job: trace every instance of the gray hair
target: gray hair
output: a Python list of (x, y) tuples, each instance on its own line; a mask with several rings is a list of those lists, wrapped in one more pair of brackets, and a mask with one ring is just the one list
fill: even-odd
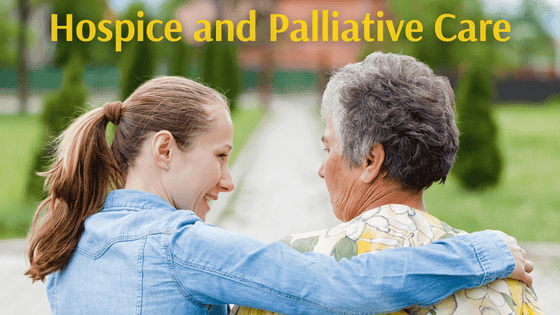
[(377, 143), (381, 144), (385, 152), (385, 158), (382, 168), (387, 171), (386, 176), (400, 180), (403, 186), (420, 190), (428, 187), (436, 181), (444, 182), (454, 162), (458, 146), (458, 130), (455, 123), (455, 97), (447, 77), (434, 75), (432, 70), (426, 65), (412, 57), (400, 55), (374, 52), (361, 62), (344, 66), (333, 75), (327, 85), (322, 101), (321, 114), (324, 119), (331, 118), (336, 135), (342, 146), (342, 154), (351, 167), (358, 167), (369, 155), (372, 147)]

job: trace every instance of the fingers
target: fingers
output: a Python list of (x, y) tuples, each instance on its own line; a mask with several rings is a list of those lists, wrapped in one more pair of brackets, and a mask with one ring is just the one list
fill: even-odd
[(534, 265), (531, 261), (526, 259), (527, 255), (526, 251), (518, 245), (517, 240), (513, 237), (506, 234), (500, 231), (493, 231), (501, 237), (504, 241), (508, 247), (515, 261), (515, 267), (513, 273), (509, 277), (509, 278), (518, 280), (522, 281), (528, 285), (528, 286), (532, 286), (533, 282), (533, 278), (530, 274), (534, 269)]
[(531, 261), (527, 260), (526, 259), (525, 266), (525, 270), (527, 273), (531, 273), (534, 269), (535, 267), (533, 263)]
[(523, 282), (528, 286), (532, 286), (533, 282), (533, 278), (530, 274), (534, 269), (534, 265), (531, 261), (523, 259), (520, 254), (516, 255), (514, 254), (516, 265), (514, 270), (512, 274), (508, 278), (519, 280)]
[(533, 283), (533, 279), (532, 276), (527, 273), (524, 273), (520, 280), (525, 283), (528, 287), (531, 287)]

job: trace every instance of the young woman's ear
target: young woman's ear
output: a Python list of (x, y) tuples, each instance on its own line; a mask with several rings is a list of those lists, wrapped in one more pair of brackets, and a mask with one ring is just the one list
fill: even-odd
[(377, 143), (371, 148), (369, 155), (363, 163), (362, 168), (363, 166), (362, 173), (360, 178), (363, 182), (367, 184), (372, 182), (379, 174), (385, 157), (385, 153), (383, 148), (381, 144)]
[(174, 138), (170, 132), (166, 130), (161, 130), (156, 133), (151, 140), (152, 154), (157, 165), (164, 170), (168, 170), (174, 151), (178, 149), (177, 145)]

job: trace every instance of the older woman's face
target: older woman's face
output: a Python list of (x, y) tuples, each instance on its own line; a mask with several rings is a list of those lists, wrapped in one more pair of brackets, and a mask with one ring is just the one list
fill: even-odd
[(336, 136), (331, 119), (329, 119), (322, 140), (327, 153), (319, 170), (319, 176), (325, 180), (329, 194), (334, 213), (338, 219), (346, 222), (354, 218), (361, 207), (367, 188), (365, 184), (360, 180), (361, 168), (350, 168), (349, 164), (342, 156), (342, 147)]

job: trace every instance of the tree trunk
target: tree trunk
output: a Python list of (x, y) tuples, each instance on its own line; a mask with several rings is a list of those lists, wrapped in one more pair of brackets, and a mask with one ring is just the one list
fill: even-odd
[(316, 80), (318, 95), (318, 108), (320, 108), (322, 101), (322, 97), (329, 79), (330, 63), (331, 65), (330, 57), (326, 51), (320, 51), (317, 63), (316, 76)]
[(258, 95), (260, 106), (266, 109), (269, 107), (271, 101), (273, 86), (275, 66), (274, 57), (274, 51), (271, 46), (265, 45), (260, 49), (261, 57), (261, 61), (259, 69), (257, 82), (258, 88)]
[(18, 35), (17, 54), (18, 60), (16, 69), (18, 77), (18, 84), (17, 93), (19, 101), (18, 111), (19, 115), (25, 115), (28, 111), (27, 105), (29, 94), (29, 70), (26, 45), (27, 41), (27, 34), (26, 34), (30, 10), (29, 0), (18, 0), (18, 6), (19, 26)]
[(272, 97), (274, 78), (276, 65), (275, 56), (275, 46), (268, 39), (266, 34), (270, 34), (270, 16), (276, 5), (276, 0), (271, 0), (269, 1), (265, 1), (257, 2), (257, 25), (261, 25), (261, 29), (257, 33), (257, 41), (256, 48), (260, 54), (260, 63), (257, 76), (257, 87), (258, 97), (261, 109), (267, 110), (270, 105)]

